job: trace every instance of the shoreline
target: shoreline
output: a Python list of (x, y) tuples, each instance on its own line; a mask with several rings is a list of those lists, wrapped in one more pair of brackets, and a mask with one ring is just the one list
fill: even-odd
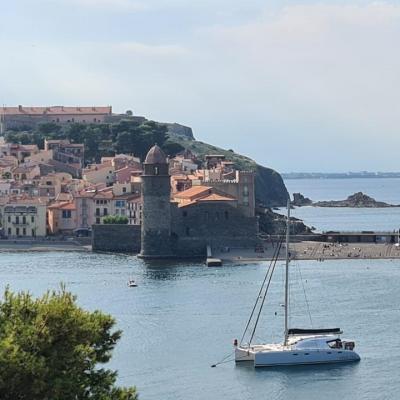
[[(291, 259), (310, 261), (322, 261), (337, 260), (400, 259), (400, 247), (394, 244), (360, 243), (333, 243), (309, 241), (290, 243)], [(83, 252), (92, 253), (91, 245), (81, 243), (74, 241), (57, 242), (47, 241), (34, 241), (2, 240), (0, 243), (0, 253), (7, 252), (21, 253), (32, 252)], [(274, 255), (275, 249), (271, 243), (266, 243), (264, 252), (257, 252), (253, 249), (235, 248), (228, 251), (214, 251), (212, 257), (222, 260), (223, 263), (251, 263), (271, 261)], [(279, 262), (285, 259), (285, 247), (283, 244), (278, 258)]]

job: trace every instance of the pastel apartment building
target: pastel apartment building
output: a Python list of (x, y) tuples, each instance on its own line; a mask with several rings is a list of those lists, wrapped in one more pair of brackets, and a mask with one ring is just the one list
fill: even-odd
[(86, 181), (93, 184), (104, 183), (107, 185), (111, 185), (115, 180), (115, 167), (110, 163), (108, 162), (103, 164), (92, 164), (83, 170), (82, 174), (82, 178)]
[(64, 202), (57, 202), (47, 207), (49, 234), (72, 234), (77, 227), (77, 223), (78, 219), (77, 214), (77, 210), (74, 202), (70, 201)]
[(26, 198), (24, 199), (10, 199), (7, 203), (2, 205), (0, 209), (3, 231), (4, 234), (9, 237), (42, 237), (46, 236), (46, 202), (41, 200), (40, 198)]
[(45, 139), (44, 144), (44, 151), (52, 151), (53, 155), (53, 159), (63, 163), (75, 165), (79, 168), (82, 168), (84, 164), (84, 144), (80, 143), (72, 143), (68, 140), (49, 140)]

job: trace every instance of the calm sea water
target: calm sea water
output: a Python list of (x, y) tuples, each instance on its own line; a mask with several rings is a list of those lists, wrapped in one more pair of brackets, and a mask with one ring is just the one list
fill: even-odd
[[(241, 400), (246, 399), (397, 399), (400, 388), (399, 359), (400, 344), (395, 331), (400, 325), (400, 261), (364, 261), (299, 262), (291, 268), (292, 283), (291, 290), (292, 327), (310, 326), (301, 282), (303, 282), (311, 311), (313, 327), (341, 327), (348, 338), (354, 338), (362, 359), (360, 363), (337, 366), (299, 367), (255, 370), (251, 367), (227, 363), (214, 368), (209, 366), (232, 351), (232, 340), (241, 334), (266, 268), (263, 264), (241, 265), (228, 265), (221, 268), (208, 268), (200, 264), (151, 265), (130, 256), (53, 252), (49, 253), (1, 253), (0, 258), (1, 287), (9, 284), (13, 290), (29, 290), (38, 296), (47, 289), (57, 288), (60, 282), (65, 282), (68, 289), (77, 294), (79, 303), (89, 309), (100, 309), (115, 316), (119, 327), (124, 331), (123, 338), (117, 347), (111, 366), (119, 370), (119, 382), (124, 385), (136, 384), (142, 399), (200, 400), (209, 399)], [(283, 267), (279, 265), (259, 332), (259, 340), (282, 340)], [(139, 283), (139, 288), (128, 288), (126, 282), (133, 275)]]
[[(333, 208), (303, 207), (293, 209), (292, 215), (301, 219), (309, 226), (314, 226), (317, 231), (338, 230), (366, 230), (389, 231), (398, 230), (400, 227), (400, 207), (396, 208), (377, 209)], [(353, 193), (361, 191), (379, 201), (383, 201), (392, 204), (400, 204), (400, 178), (395, 178), (377, 179), (314, 179), (284, 180), (290, 194), (299, 192), (315, 201), (328, 200), (341, 200), (346, 198)]]

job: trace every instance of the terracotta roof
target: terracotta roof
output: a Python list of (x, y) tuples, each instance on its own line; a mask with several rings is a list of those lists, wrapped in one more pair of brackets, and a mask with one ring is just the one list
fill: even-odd
[(28, 204), (42, 205), (46, 205), (48, 199), (44, 199), (39, 197), (33, 198), (25, 197), (27, 198), (10, 198), (8, 202), (8, 204)]
[(204, 194), (212, 190), (212, 188), (207, 186), (192, 186), (194, 187), (188, 189), (181, 192), (176, 193), (174, 197), (184, 199), (190, 199), (190, 198)]
[(157, 145), (154, 145), (148, 152), (144, 163), (147, 164), (166, 164), (167, 162), (166, 157), (164, 153), (161, 148)]
[(37, 166), (35, 165), (30, 165), (24, 164), (26, 165), (21, 165), (15, 168), (12, 172), (15, 173), (23, 173), (31, 171)]
[(48, 209), (54, 209), (71, 210), (76, 210), (75, 204), (71, 202), (58, 202), (48, 206)]
[(236, 199), (232, 197), (224, 196), (214, 193), (212, 194), (208, 195), (210, 196), (203, 197), (197, 200), (198, 201), (235, 201)]
[(97, 192), (93, 197), (97, 199), (112, 199), (114, 196), (112, 192), (105, 191), (103, 192)]
[(133, 197), (128, 200), (128, 202), (133, 203), (138, 203), (142, 202), (142, 196), (140, 195), (136, 195), (138, 196)]
[(39, 107), (17, 106), (19, 107), (0, 107), (0, 114), (5, 115), (85, 115), (90, 114), (97, 115), (112, 114), (112, 106), (100, 107), (67, 107), (61, 106)]
[(72, 200), (73, 197), (71, 193), (65, 193), (61, 192), (63, 193), (59, 193), (56, 199), (58, 201), (67, 201)]
[(188, 176), (183, 174), (173, 174), (175, 175), (171, 175), (171, 178), (175, 180), (189, 180)]

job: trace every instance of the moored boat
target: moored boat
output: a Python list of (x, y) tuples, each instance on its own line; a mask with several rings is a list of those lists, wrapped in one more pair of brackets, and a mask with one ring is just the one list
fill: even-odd
[[(289, 297), (289, 269), (290, 255), (289, 251), (290, 227), (290, 205), (288, 205), (286, 232), (286, 253), (285, 276), (285, 301), (283, 305), (285, 310), (284, 321), (284, 337), (282, 343), (264, 344), (257, 344), (253, 342), (257, 326), (280, 251), (282, 243), (277, 247), (275, 255), (269, 267), (260, 290), (240, 343), (235, 340), (235, 362), (253, 362), (255, 367), (263, 367), (284, 366), (316, 364), (342, 363), (359, 361), (360, 357), (354, 350), (356, 343), (352, 340), (341, 340), (342, 331), (338, 328), (328, 329), (289, 329), (288, 325), (289, 317), (288, 301)], [(244, 344), (244, 339), (255, 317), (255, 322), (248, 342)]]

